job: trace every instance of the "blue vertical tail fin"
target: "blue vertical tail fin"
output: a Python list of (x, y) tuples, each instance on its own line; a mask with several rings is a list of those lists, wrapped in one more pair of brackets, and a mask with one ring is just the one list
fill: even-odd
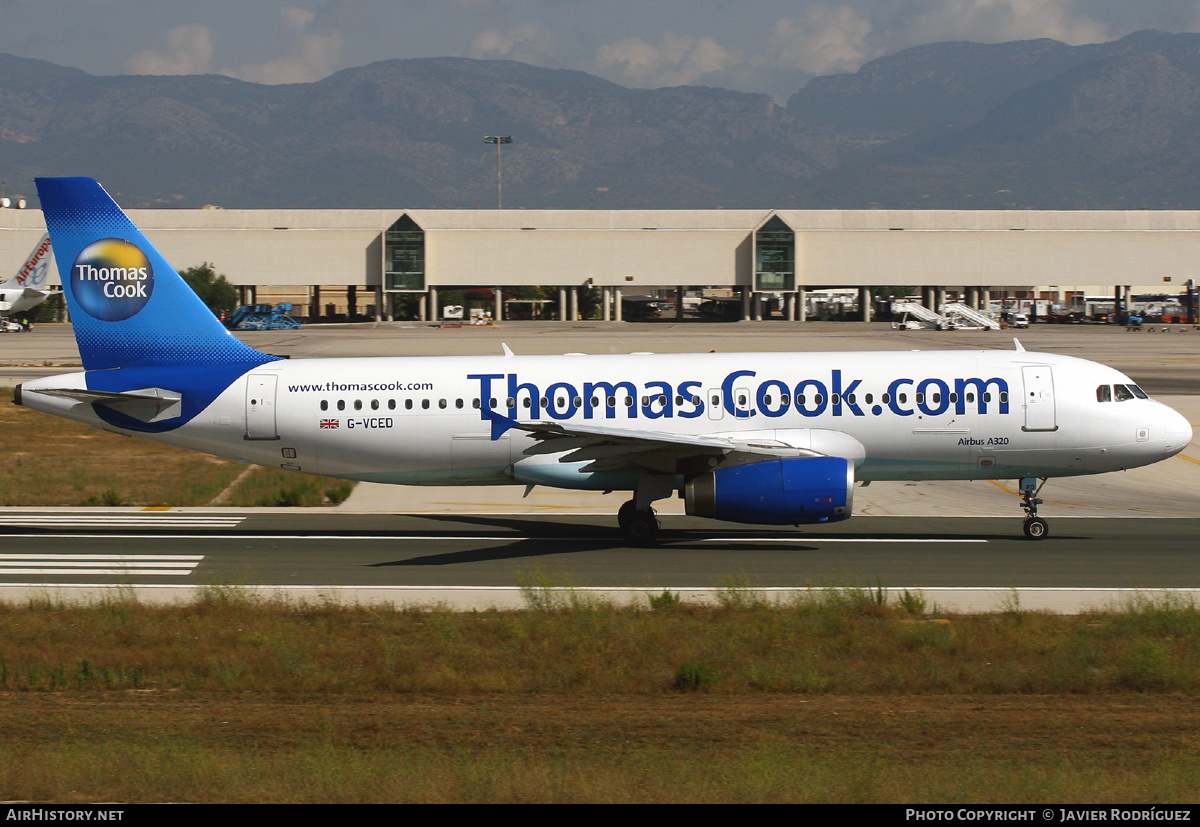
[(36, 182), (84, 366), (89, 371), (116, 368), (143, 368), (198, 365), (250, 367), (277, 359), (247, 346), (233, 337), (99, 184), (90, 178), (37, 178)]

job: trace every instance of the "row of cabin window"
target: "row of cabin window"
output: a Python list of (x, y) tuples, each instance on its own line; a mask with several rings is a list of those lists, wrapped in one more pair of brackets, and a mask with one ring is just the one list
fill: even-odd
[[(848, 394), (840, 399), (838, 394), (832, 394), (831, 403), (838, 406), (843, 401), (851, 405), (857, 404), (857, 394)], [(930, 402), (935, 405), (940, 405), (942, 400), (939, 391), (930, 395)], [(737, 405), (744, 407), (749, 403), (746, 394), (740, 394), (737, 398)], [(965, 403), (972, 405), (975, 401), (975, 394), (969, 391), (964, 398)], [(956, 392), (950, 392), (947, 398), (952, 405), (960, 400)], [(874, 404), (874, 394), (866, 393), (863, 398), (864, 404)], [(896, 398), (899, 403), (906, 404), (908, 400), (908, 393), (899, 393)], [(806, 394), (796, 396), (796, 404), (802, 406), (807, 404)], [(891, 394), (885, 393), (879, 398), (882, 404), (891, 404)], [(791, 398), (787, 395), (781, 395), (780, 404), (785, 406), (789, 404)], [(921, 404), (926, 401), (924, 393), (917, 392), (916, 403)], [(768, 394), (763, 401), (768, 406), (772, 406), (775, 398)], [(818, 394), (813, 399), (815, 406), (823, 403), (823, 396)], [(721, 400), (719, 393), (712, 396), (712, 404), (719, 405)], [(988, 404), (992, 397), (990, 392), (985, 392), (981, 399)], [(1000, 401), (1006, 402), (1008, 398), (1007, 392), (1000, 392)]]
[[(666, 396), (649, 397), (643, 396), (642, 405), (648, 405), (654, 402), (666, 404)], [(350, 404), (355, 411), (362, 410), (364, 406), (363, 400), (355, 399)], [(343, 411), (347, 409), (347, 400), (337, 400), (335, 404), (336, 410)], [(431, 408), (431, 399), (421, 399), (419, 408), (427, 410)], [(415, 401), (407, 398), (404, 402), (404, 410), (414, 410)], [(449, 408), (449, 400), (439, 398), (437, 405), (439, 409)], [(380, 410), (380, 400), (371, 399), (369, 403), (371, 410)], [(320, 411), (328, 411), (330, 406), (329, 400), (320, 400)], [(454, 408), (459, 409), (465, 408), (464, 399), (454, 399)], [(388, 399), (387, 410), (397, 410), (397, 404), (395, 399)], [(516, 400), (510, 397), (505, 400), (505, 405), (509, 408), (516, 408)], [(542, 407), (547, 407), (551, 404), (549, 398), (543, 397), (539, 400)], [(616, 407), (615, 397), (607, 397), (607, 407)], [(472, 399), (472, 408), (477, 409), (481, 407), (480, 398)], [(633, 397), (625, 397), (625, 406), (632, 407), (634, 403)], [(575, 407), (581, 406), (583, 402), (582, 397), (574, 397)], [(524, 398), (523, 405), (527, 408), (532, 407), (531, 398)], [(689, 401), (694, 405), (700, 404), (700, 398), (694, 395)], [(498, 400), (493, 397), (490, 401), (490, 408), (496, 409)], [(684, 397), (676, 396), (676, 404), (681, 405), (685, 403)], [(593, 406), (599, 406), (599, 398), (593, 397), (591, 401)], [(554, 400), (556, 405), (561, 404), (565, 401), (561, 397)]]
[(1101, 402), (1120, 401), (1125, 401), (1136, 398), (1145, 399), (1149, 397), (1139, 386), (1132, 384), (1127, 385), (1117, 384), (1110, 386), (1105, 384), (1097, 387), (1096, 391), (1097, 401)]
[[(665, 406), (667, 399), (665, 394), (653, 397), (643, 396), (640, 401), (643, 406), (657, 403)], [(702, 402), (699, 396), (694, 395), (687, 399), (681, 395), (675, 397), (675, 405), (682, 405), (689, 401), (692, 405), (698, 405)], [(737, 405), (744, 408), (749, 402), (746, 394), (738, 394)], [(364, 400), (356, 399), (350, 403), (355, 411), (363, 410)], [(404, 399), (404, 410), (413, 410), (416, 405), (414, 399)], [(846, 403), (852, 405), (857, 404), (856, 394), (848, 394), (843, 398)], [(935, 405), (941, 404), (941, 394), (936, 392), (930, 395), (930, 401)], [(337, 400), (335, 405), (337, 411), (347, 410), (347, 400)], [(426, 410), (431, 409), (431, 399), (421, 399), (419, 408)], [(440, 409), (447, 409), (450, 405), (448, 399), (439, 399), (436, 406)], [(387, 399), (386, 404), (387, 410), (397, 410), (397, 400)], [(517, 407), (516, 399), (510, 397), (505, 400), (505, 406), (510, 409)], [(796, 396), (796, 405), (803, 406), (807, 404), (806, 394)], [(790, 395), (781, 395), (779, 402), (783, 407), (791, 403)], [(381, 406), (380, 400), (372, 399), (369, 404), (371, 410), (379, 410)], [(616, 407), (616, 396), (605, 397), (607, 407)], [(975, 401), (975, 394), (969, 391), (965, 396), (965, 402), (972, 405)], [(320, 400), (320, 411), (328, 411), (330, 406), (329, 400)], [(1110, 401), (1101, 397), (1101, 392), (1107, 390), (1109, 386), (1101, 386), (1096, 390), (1099, 401)], [(454, 399), (454, 408), (461, 409), (465, 408), (464, 399)], [(721, 404), (721, 394), (714, 394), (710, 401), (715, 406)], [(625, 407), (634, 407), (634, 397), (624, 396)], [(818, 394), (813, 396), (813, 404), (820, 406), (824, 400), (822, 395)], [(883, 404), (891, 404), (891, 394), (885, 393), (880, 396)], [(906, 392), (896, 395), (899, 403), (906, 404), (908, 400)], [(768, 395), (762, 400), (766, 406), (774, 405), (774, 396)], [(550, 407), (551, 399), (542, 396), (539, 403), (543, 407)], [(948, 401), (953, 404), (958, 402), (958, 393), (950, 392)], [(916, 393), (916, 404), (925, 403), (925, 393)], [(873, 394), (867, 393), (864, 398), (865, 405), (874, 403)], [(600, 407), (600, 397), (591, 397), (591, 407)], [(583, 403), (582, 397), (573, 397), (574, 407), (581, 407)], [(558, 397), (552, 402), (557, 407), (565, 404), (565, 398)], [(981, 395), (984, 403), (992, 401), (990, 391)], [(523, 407), (532, 408), (532, 400), (527, 397), (523, 400)], [(480, 398), (472, 399), (472, 408), (480, 409)], [(1142, 398), (1146, 396), (1137, 386), (1129, 386)], [(839, 395), (833, 394), (831, 400), (834, 405), (840, 404)], [(492, 397), (489, 408), (496, 409), (498, 400)], [(1000, 392), (1000, 401), (1007, 401), (1007, 392)], [(1125, 389), (1124, 385), (1116, 385), (1120, 389)], [(1131, 397), (1118, 396), (1118, 400)], [(1118, 392), (1131, 393), (1123, 390)]]

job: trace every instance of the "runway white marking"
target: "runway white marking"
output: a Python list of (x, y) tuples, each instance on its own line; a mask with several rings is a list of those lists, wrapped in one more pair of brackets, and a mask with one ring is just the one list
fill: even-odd
[[(170, 540), (201, 539), (276, 541), (280, 540), (299, 541), (322, 541), (327, 540), (373, 542), (458, 542), (469, 541), (488, 542), (549, 541), (560, 542), (609, 542), (614, 538), (570, 536), (490, 536), (358, 535), (305, 534), (301, 535), (277, 534), (253, 534), (249, 535), (229, 534), (79, 534), (62, 533), (46, 534), (25, 534), (9, 533), (0, 536), (9, 538), (40, 539), (166, 539)], [(988, 543), (988, 539), (918, 538), (834, 538), (798, 536), (794, 537), (713, 537), (699, 538), (699, 542), (720, 543), (852, 543), (943, 544)], [(670, 545), (687, 539), (664, 538), (661, 545)]]
[(87, 574), (158, 576), (185, 576), (193, 572), (200, 562), (204, 559), (204, 555), (172, 555), (150, 554), (146, 555), (49, 553), (41, 554), (0, 553), (0, 574), (6, 575), (17, 574)]
[(764, 542), (787, 543), (801, 542), (840, 543), (919, 543), (923, 544), (936, 543), (988, 543), (987, 539), (918, 538), (828, 538), (799, 536), (792, 538), (705, 538), (702, 542)]
[(235, 528), (246, 518), (240, 515), (222, 516), (196, 515), (91, 515), (65, 514), (28, 514), (24, 515), (0, 515), (0, 526), (71, 528), (140, 528), (144, 527), (159, 528)]
[(98, 541), (112, 539), (165, 539), (169, 540), (192, 539), (210, 540), (311, 541), (329, 540), (386, 542), (419, 540), (426, 541), (460, 541), (471, 540), (505, 542), (534, 539), (561, 541), (597, 541), (596, 537), (549, 537), (537, 538), (525, 536), (488, 537), (470, 536), (429, 536), (373, 535), (354, 535), (300, 534), (294, 535), (273, 533), (259, 534), (226, 534), (222, 533), (196, 534), (156, 534), (150, 533), (128, 534), (106, 533), (77, 534), (56, 532), (52, 534), (32, 534), (12, 533), (0, 534), (0, 538), (50, 539), (89, 539)]

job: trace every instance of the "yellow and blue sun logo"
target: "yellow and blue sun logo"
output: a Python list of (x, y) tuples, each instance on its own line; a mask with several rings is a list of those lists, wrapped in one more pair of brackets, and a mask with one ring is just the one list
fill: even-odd
[(149, 260), (140, 248), (124, 239), (108, 238), (94, 242), (83, 249), (72, 264), (70, 280), (73, 295), (83, 310), (98, 320), (113, 322), (127, 319), (138, 313), (148, 302), (154, 286), (153, 271)]

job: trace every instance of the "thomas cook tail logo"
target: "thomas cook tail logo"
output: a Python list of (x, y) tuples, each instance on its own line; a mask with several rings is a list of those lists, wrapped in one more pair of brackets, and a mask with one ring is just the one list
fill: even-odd
[(111, 322), (122, 321), (135, 315), (146, 305), (153, 290), (153, 271), (148, 258), (137, 246), (121, 239), (109, 238), (94, 242), (83, 249), (74, 261), (70, 279), (74, 297), (83, 310), (96, 319)]

